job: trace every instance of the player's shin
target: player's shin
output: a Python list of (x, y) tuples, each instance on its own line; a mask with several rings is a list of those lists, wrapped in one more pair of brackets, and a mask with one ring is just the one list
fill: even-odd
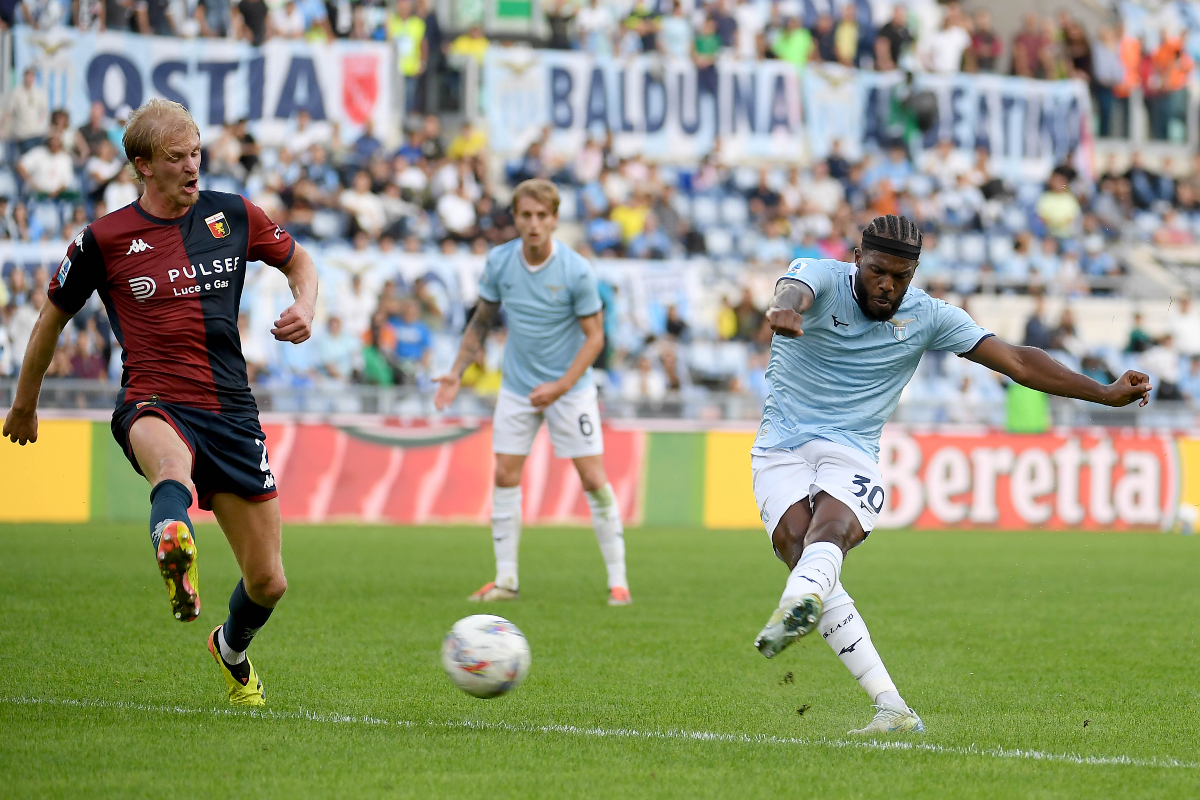
[(620, 587), (628, 588), (625, 559), (625, 546), (623, 536), (623, 528), (617, 503), (611, 484), (607, 483), (599, 489), (586, 492), (587, 499), (597, 540), (607, 569), (609, 588)]
[(826, 542), (816, 542), (806, 546), (800, 559), (790, 574), (780, 601), (781, 609), (792, 601), (807, 595), (814, 595), (824, 603), (830, 597), (830, 593), (838, 582), (843, 559), (842, 549), (834, 544)]
[(518, 553), (521, 530), (521, 510), (522, 496), (520, 487), (497, 487), (493, 491), (492, 528), (494, 550), (497, 570), (495, 583), (497, 587), (515, 592), (519, 589), (518, 574)]
[(153, 547), (157, 553), (165, 524), (171, 521), (183, 522), (194, 536), (194, 529), (188, 515), (188, 510), (192, 502), (192, 492), (180, 482), (168, 479), (160, 481), (150, 492), (151, 507), (150, 516), (150, 533)]
[(229, 600), (229, 616), (218, 633), (217, 640), (223, 660), (230, 666), (235, 666), (246, 660), (245, 652), (259, 629), (264, 626), (271, 615), (273, 609), (259, 605), (246, 592), (243, 580), (239, 580)]
[(831, 592), (819, 624), (820, 633), (845, 666), (877, 705), (901, 709), (907, 708), (872, 642), (870, 634), (851, 598), (844, 590), (839, 582)]

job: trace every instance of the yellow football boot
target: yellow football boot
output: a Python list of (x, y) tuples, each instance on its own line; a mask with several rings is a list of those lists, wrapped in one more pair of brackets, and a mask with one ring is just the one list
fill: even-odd
[(185, 622), (193, 621), (199, 616), (201, 608), (198, 585), (197, 551), (194, 538), (186, 523), (174, 520), (166, 520), (155, 530), (157, 543), (156, 552), (158, 566), (167, 588), (172, 611), (176, 619)]
[(248, 658), (236, 667), (240, 670), (244, 665), (245, 681), (231, 670), (222, 657), (216, 637), (222, 626), (217, 626), (209, 635), (207, 644), (210, 652), (218, 665), (228, 690), (229, 700), (232, 705), (258, 707), (265, 706), (265, 688)]

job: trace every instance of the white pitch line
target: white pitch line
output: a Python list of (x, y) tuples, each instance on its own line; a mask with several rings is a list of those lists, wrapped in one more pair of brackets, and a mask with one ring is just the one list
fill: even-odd
[(433, 721), (391, 720), (364, 715), (353, 715), (305, 710), (291, 711), (227, 708), (194, 708), (87, 699), (61, 699), (18, 697), (0, 697), (0, 705), (23, 706), (53, 706), (109, 709), (171, 714), (185, 716), (243, 717), (270, 720), (295, 720), (309, 722), (411, 728), (417, 727), (527, 733), (552, 733), (603, 738), (632, 738), (817, 747), (887, 751), (894, 750), (949, 755), (960, 755), (1055, 762), (1081, 765), (1200, 769), (1200, 763), (1168, 758), (1142, 758), (1126, 756), (1099, 756), (997, 747), (988, 748), (976, 746), (958, 747), (908, 740), (848, 740), (823, 737), (810, 739), (758, 734), (738, 734), (685, 730), (647, 731), (624, 728), (581, 727), (570, 725), (537, 725), (465, 720)]

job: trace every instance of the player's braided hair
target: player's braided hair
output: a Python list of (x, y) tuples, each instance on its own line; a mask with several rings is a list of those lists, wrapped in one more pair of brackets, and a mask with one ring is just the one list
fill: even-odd
[(923, 240), (922, 233), (915, 223), (906, 217), (888, 214), (874, 218), (868, 226), (864, 229), (863, 233), (894, 240), (920, 248)]
[(862, 238), (863, 249), (870, 249), (913, 259), (919, 259), (923, 236), (918, 226), (906, 217), (891, 214), (874, 218), (863, 231)]

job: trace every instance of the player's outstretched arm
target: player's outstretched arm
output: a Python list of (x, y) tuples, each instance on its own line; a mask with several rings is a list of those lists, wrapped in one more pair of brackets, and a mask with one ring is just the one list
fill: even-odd
[(564, 375), (556, 381), (548, 382), (535, 387), (529, 396), (530, 403), (538, 410), (544, 409), (572, 388), (599, 356), (605, 345), (603, 322), (603, 310), (595, 314), (578, 318), (586, 338)]
[(1127, 372), (1111, 384), (1103, 385), (1088, 377), (1071, 370), (1038, 348), (1012, 345), (992, 336), (983, 341), (965, 357), (1009, 377), (1018, 383), (1032, 389), (1057, 396), (1079, 399), (1114, 407), (1126, 406), (1140, 399), (1140, 406), (1147, 405), (1152, 388), (1147, 375), (1134, 371)]
[(46, 299), (33, 329), (23, 359), (13, 404), (6, 418), (3, 429), (3, 436), (21, 445), (37, 440), (38, 426), (36, 409), (42, 381), (54, 355), (59, 337), (71, 316), (60, 309), (50, 301)]
[(480, 298), (464, 333), (456, 359), (450, 371), (437, 379), (438, 385), (434, 400), (435, 408), (440, 411), (446, 409), (454, 399), (461, 384), (461, 377), (466, 369), (476, 358), (478, 353), (485, 343), (487, 335), (498, 314), (500, 304), (487, 301)]
[(318, 289), (317, 271), (311, 255), (300, 245), (296, 243), (292, 258), (279, 270), (287, 277), (295, 302), (281, 314), (280, 318), (275, 322), (272, 333), (277, 340), (298, 344), (310, 339)]
[(802, 316), (811, 306), (815, 298), (813, 291), (806, 283), (789, 279), (783, 279), (778, 282), (772, 303), (766, 314), (766, 318), (774, 333), (793, 338), (803, 335), (802, 324)]

